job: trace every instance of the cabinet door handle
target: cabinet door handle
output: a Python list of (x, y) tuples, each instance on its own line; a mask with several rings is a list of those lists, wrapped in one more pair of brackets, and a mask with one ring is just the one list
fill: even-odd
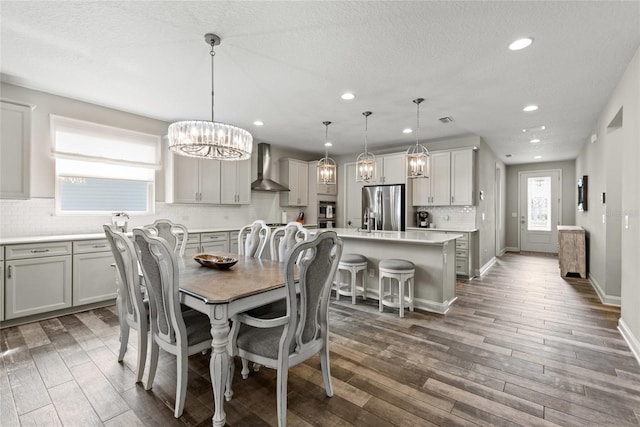
[(7, 278), (10, 279), (12, 278), (12, 267), (10, 264), (7, 268)]
[(49, 249), (33, 249), (29, 252), (34, 253), (44, 253), (49, 252)]
[(107, 246), (104, 244), (100, 245), (93, 245), (93, 248), (103, 248)]

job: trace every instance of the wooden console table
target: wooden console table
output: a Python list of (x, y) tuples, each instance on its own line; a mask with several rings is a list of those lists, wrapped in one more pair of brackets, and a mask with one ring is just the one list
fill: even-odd
[(587, 278), (586, 269), (586, 251), (585, 232), (584, 228), (577, 226), (566, 226), (558, 225), (559, 253), (558, 255), (561, 274), (563, 278), (569, 273), (578, 273), (581, 278)]

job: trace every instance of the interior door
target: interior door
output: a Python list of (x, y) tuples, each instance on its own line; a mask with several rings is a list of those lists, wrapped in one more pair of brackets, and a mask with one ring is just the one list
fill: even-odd
[(344, 206), (346, 207), (345, 212), (345, 217), (344, 228), (359, 228), (362, 224), (362, 187), (367, 183), (360, 182), (356, 182), (356, 163), (349, 163), (345, 165), (345, 201)]
[(560, 191), (560, 171), (556, 170), (542, 171), (520, 172), (520, 250), (537, 252), (558, 253), (558, 244), (557, 225), (559, 225), (561, 196)]

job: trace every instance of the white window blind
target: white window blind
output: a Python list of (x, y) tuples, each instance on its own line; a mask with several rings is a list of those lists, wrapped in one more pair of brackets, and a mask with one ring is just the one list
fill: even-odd
[(58, 213), (70, 213), (99, 214), (123, 211), (134, 213), (153, 213), (155, 196), (155, 171), (160, 168), (160, 140), (158, 136), (57, 116), (51, 116), (53, 154), (56, 160), (56, 209)]

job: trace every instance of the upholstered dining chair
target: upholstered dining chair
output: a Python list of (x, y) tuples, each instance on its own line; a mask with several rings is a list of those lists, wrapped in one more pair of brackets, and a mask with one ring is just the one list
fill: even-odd
[[(334, 231), (322, 231), (313, 238), (296, 244), (288, 255), (284, 265), (287, 313), (277, 318), (258, 318), (245, 313), (234, 316), (231, 332), (231, 353), (269, 368), (277, 369), (277, 405), (278, 423), (280, 427), (286, 426), (288, 369), (319, 353), (326, 395), (331, 397), (333, 393), (330, 374), (328, 328), (328, 306), (332, 283), (342, 251), (342, 242)], [(299, 297), (296, 289), (299, 282)], [(299, 280), (295, 280), (297, 269)]]
[(270, 229), (263, 220), (257, 220), (250, 224), (243, 226), (238, 234), (238, 246), (239, 254), (241, 255), (258, 258), (262, 258), (266, 245), (268, 244), (271, 231)]
[(188, 239), (188, 231), (185, 225), (175, 223), (168, 219), (158, 219), (152, 224), (145, 227), (154, 229), (159, 237), (165, 239), (174, 252), (175, 252), (180, 256), (184, 256), (185, 251)]
[(114, 257), (117, 277), (117, 300), (116, 304), (120, 326), (120, 347), (118, 357), (119, 363), (123, 360), (127, 349), (130, 329), (135, 329), (138, 333), (138, 350), (136, 370), (136, 382), (141, 382), (146, 362), (149, 325), (148, 314), (148, 301), (144, 298), (138, 266), (138, 259), (132, 242), (127, 236), (120, 232), (111, 224), (104, 224), (103, 228)]
[(176, 418), (181, 416), (184, 408), (188, 371), (188, 356), (205, 351), (211, 347), (210, 322), (208, 316), (194, 310), (182, 311), (179, 299), (179, 271), (177, 258), (170, 244), (147, 228), (135, 228), (133, 232), (135, 245), (145, 279), (149, 296), (149, 307), (151, 330), (151, 341), (149, 373), (145, 389), (150, 390), (153, 384), (158, 362), (159, 347), (176, 356), (177, 374), (176, 396), (174, 414)]
[(286, 254), (299, 242), (308, 239), (310, 233), (298, 222), (291, 222), (284, 226), (277, 228), (271, 233), (270, 244), (270, 251), (272, 260), (280, 262), (284, 262), (286, 258)]

